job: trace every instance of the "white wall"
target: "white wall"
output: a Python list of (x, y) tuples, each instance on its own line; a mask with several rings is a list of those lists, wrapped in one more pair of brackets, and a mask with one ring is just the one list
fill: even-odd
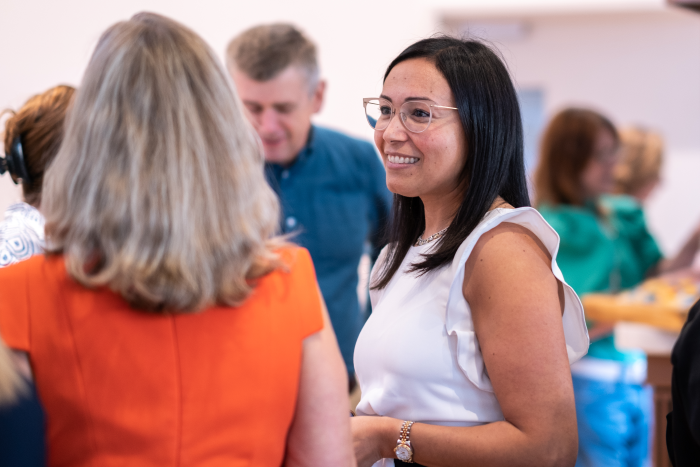
[[(368, 139), (372, 136), (363, 118), (360, 97), (378, 94), (384, 67), (405, 45), (443, 29), (442, 20), (506, 21), (513, 18), (526, 23), (529, 32), (523, 40), (500, 40), (500, 45), (519, 86), (544, 88), (547, 113), (572, 103), (595, 106), (610, 115), (617, 123), (641, 123), (661, 130), (667, 138), (669, 159), (665, 169), (665, 184), (649, 205), (649, 219), (666, 252), (673, 252), (689, 228), (700, 216), (700, 204), (695, 182), (700, 163), (700, 15), (663, 8), (664, 0), (431, 0), (356, 0), (352, 2), (261, 0), (246, 2), (159, 0), (122, 0), (118, 2), (93, 2), (86, 0), (0, 0), (0, 108), (20, 106), (29, 96), (62, 82), (77, 85), (100, 33), (111, 24), (144, 10), (159, 12), (185, 23), (203, 36), (221, 56), (230, 37), (259, 22), (292, 21), (307, 31), (319, 44), (322, 70), (329, 83), (326, 106), (317, 121)], [(6, 176), (0, 177), (0, 212), (20, 195)]]
[(545, 110), (549, 117), (564, 106), (573, 105), (587, 106), (600, 110), (619, 125), (640, 124), (660, 131), (665, 136), (667, 151), (662, 185), (650, 200), (647, 212), (649, 224), (667, 254), (675, 253), (693, 226), (700, 222), (700, 183), (696, 182), (700, 174), (700, 14), (676, 9), (658, 8), (652, 11), (572, 14), (473, 15), (447, 14), (447, 21), (454, 28), (470, 27), (479, 31), (501, 33), (502, 37), (492, 37), (505, 57), (519, 87), (543, 89), (545, 98)]
[[(87, 0), (0, 0), (0, 108), (18, 108), (29, 96), (60, 83), (78, 85), (93, 48), (102, 31), (117, 21), (127, 19), (136, 12), (147, 10), (164, 14), (182, 22), (203, 36), (221, 57), (229, 40), (244, 29), (262, 22), (290, 21), (304, 29), (318, 44), (323, 75), (329, 83), (326, 105), (316, 121), (370, 140), (372, 134), (364, 119), (361, 98), (378, 94), (381, 88), (381, 77), (386, 66), (405, 46), (438, 30), (435, 14), (427, 2), (412, 0), (355, 0), (351, 2), (329, 2), (318, 0), (257, 0), (253, 2), (226, 2), (218, 0), (181, 1), (165, 0), (123, 0), (112, 2), (94, 2)], [(19, 194), (7, 175), (0, 178), (0, 215), (10, 203), (19, 198)]]

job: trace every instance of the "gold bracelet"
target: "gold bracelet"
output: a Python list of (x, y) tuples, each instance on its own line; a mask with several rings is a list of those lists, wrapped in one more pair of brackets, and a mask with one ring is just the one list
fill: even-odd
[(409, 437), (411, 428), (414, 423), (413, 421), (404, 421), (400, 432), (400, 436), (397, 442), (397, 445), (394, 451), (398, 459), (404, 462), (409, 463), (413, 463), (413, 454), (414, 454)]

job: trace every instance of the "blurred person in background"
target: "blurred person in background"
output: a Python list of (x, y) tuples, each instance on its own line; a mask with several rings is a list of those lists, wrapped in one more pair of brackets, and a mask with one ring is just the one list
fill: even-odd
[(16, 184), (21, 183), (23, 201), (10, 206), (5, 213), (5, 219), (0, 225), (0, 268), (28, 258), (44, 250), (44, 220), (39, 210), (41, 203), (44, 173), (58, 151), (62, 140), (64, 119), (75, 92), (74, 87), (59, 85), (31, 98), (16, 112), (8, 110), (4, 112), (12, 115), (4, 123), (4, 147), (5, 157), (0, 159), (0, 173), (8, 172)]
[(622, 128), (619, 132), (621, 151), (618, 163), (614, 171), (615, 179), (615, 186), (614, 193), (623, 194), (634, 197), (640, 205), (644, 205), (649, 196), (660, 183), (664, 149), (662, 137), (657, 133), (637, 127)]
[[(0, 158), (0, 173), (7, 171), (15, 183), (21, 183), (23, 201), (12, 205), (6, 210), (4, 219), (0, 226), (0, 268), (29, 258), (34, 255), (42, 253), (44, 248), (44, 219), (39, 210), (42, 200), (43, 181), (45, 172), (57, 153), (63, 137), (64, 121), (75, 92), (72, 86), (59, 85), (29, 99), (17, 112), (5, 111), (10, 114), (4, 125), (4, 158)], [(45, 464), (44, 416), (33, 385), (28, 383), (28, 389), (13, 403), (0, 408), (0, 465), (7, 467), (41, 465)], [(30, 378), (29, 365), (26, 356), (16, 355), (17, 364), (26, 378)]]
[[(0, 332), (9, 348), (29, 354), (36, 385), (47, 414), (48, 465), (217, 466), (247, 464), (259, 466), (352, 465), (344, 367), (315, 280), (311, 259), (305, 250), (285, 245), (275, 234), (280, 206), (264, 178), (262, 154), (225, 71), (210, 48), (195, 33), (176, 22), (154, 14), (143, 13), (109, 28), (101, 37), (89, 63), (67, 123), (64, 141), (45, 178), (41, 207), (46, 217), (47, 253), (0, 270)], [(27, 294), (40, 287), (42, 294)]]
[[(664, 141), (660, 134), (640, 127), (629, 127), (619, 130), (620, 146), (619, 160), (614, 170), (615, 184), (614, 193), (633, 197), (643, 209), (651, 195), (661, 183), (661, 172), (664, 156)], [(652, 273), (662, 273), (676, 271), (692, 264), (694, 258), (700, 247), (700, 224), (692, 232), (680, 251), (673, 260), (662, 260)]]
[[(558, 233), (561, 239), (557, 260), (567, 281), (579, 295), (594, 292), (614, 293), (637, 285), (651, 275), (683, 268), (691, 264), (697, 240), (694, 234), (674, 260), (663, 260), (661, 251), (648, 229), (643, 212), (637, 200), (630, 196), (609, 194), (615, 190), (615, 169), (619, 160), (620, 146), (619, 136), (613, 124), (601, 114), (587, 109), (569, 108), (558, 113), (549, 124), (543, 135), (539, 163), (535, 176), (535, 189), (539, 211)], [(640, 351), (620, 351), (615, 347), (611, 327), (590, 324), (591, 345), (587, 356), (572, 366), (579, 433), (579, 453), (577, 466), (640, 466), (648, 456), (648, 441), (651, 410), (651, 393), (642, 384), (646, 378), (646, 357)]]
[[(700, 465), (700, 319), (697, 315), (700, 311), (700, 301), (689, 310), (687, 322), (683, 328), (673, 349), (671, 360), (673, 365), (672, 388), (672, 411), (667, 417), (667, 430), (666, 445), (672, 465), (676, 467), (695, 467)], [(631, 127), (620, 130), (621, 156), (615, 171), (616, 181), (616, 192), (633, 196), (642, 206), (659, 184), (664, 151), (663, 139), (658, 133), (638, 127)], [(693, 255), (697, 250), (699, 245), (695, 242), (686, 242), (687, 255)]]
[(358, 266), (368, 243), (371, 262), (375, 260), (383, 244), (383, 227), (390, 209), (391, 195), (386, 187), (384, 167), (371, 144), (311, 123), (311, 117), (322, 108), (326, 83), (320, 79), (316, 45), (300, 31), (290, 24), (271, 24), (254, 27), (245, 31), (231, 41), (227, 49), (227, 65), (250, 120), (259, 135), (265, 154), (267, 179), (280, 198), (282, 207), (281, 228), (284, 233), (297, 233), (293, 240), (309, 250), (348, 372), (351, 391), (355, 384), (353, 352), (363, 321), (357, 294)]

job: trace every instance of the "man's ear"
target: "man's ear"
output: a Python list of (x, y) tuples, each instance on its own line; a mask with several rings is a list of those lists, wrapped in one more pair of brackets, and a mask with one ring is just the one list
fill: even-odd
[(326, 80), (320, 80), (317, 85), (312, 97), (312, 101), (313, 101), (312, 105), (313, 113), (319, 113), (321, 110), (324, 102), (326, 86)]

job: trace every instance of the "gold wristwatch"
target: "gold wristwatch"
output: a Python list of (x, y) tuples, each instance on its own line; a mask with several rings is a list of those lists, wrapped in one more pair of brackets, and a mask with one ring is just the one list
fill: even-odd
[(407, 463), (413, 463), (413, 455), (414, 453), (409, 438), (411, 426), (415, 423), (412, 421), (404, 421), (401, 430), (399, 439), (398, 439), (396, 448), (394, 450), (397, 457), (400, 460)]

